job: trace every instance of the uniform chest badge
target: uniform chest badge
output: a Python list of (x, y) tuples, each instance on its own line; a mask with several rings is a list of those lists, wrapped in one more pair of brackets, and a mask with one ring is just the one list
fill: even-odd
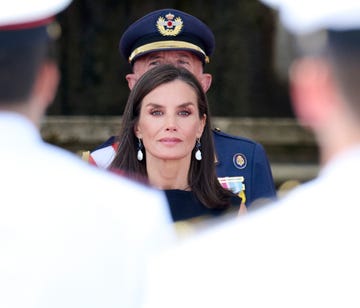
[(242, 199), (242, 202), (245, 203), (246, 201), (244, 178), (243, 176), (238, 176), (234, 177), (219, 177), (218, 179), (223, 188), (227, 189), (231, 191)]
[(175, 36), (179, 34), (182, 29), (183, 25), (183, 20), (179, 17), (175, 17), (175, 15), (169, 13), (165, 15), (165, 18), (161, 16), (157, 19), (156, 26), (160, 34), (164, 36)]
[(233, 162), (234, 166), (238, 169), (244, 169), (247, 165), (247, 160), (245, 155), (241, 153), (238, 153), (233, 156)]

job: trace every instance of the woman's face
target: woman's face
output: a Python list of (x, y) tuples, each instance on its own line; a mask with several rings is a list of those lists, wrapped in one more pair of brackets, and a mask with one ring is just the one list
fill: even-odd
[(142, 139), (146, 153), (148, 159), (154, 158), (164, 160), (178, 160), (190, 156), (196, 142), (196, 139), (201, 137), (205, 124), (206, 114), (200, 120), (196, 93), (192, 87), (180, 80), (176, 80), (159, 86), (146, 95), (142, 101), (139, 120), (135, 128), (135, 133), (137, 137)]

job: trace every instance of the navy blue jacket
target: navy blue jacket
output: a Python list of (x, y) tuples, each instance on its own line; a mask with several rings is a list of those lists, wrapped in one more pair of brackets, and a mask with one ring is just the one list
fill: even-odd
[(214, 140), (217, 158), (216, 169), (218, 177), (243, 177), (243, 182), (245, 186), (246, 205), (249, 206), (254, 201), (258, 199), (272, 199), (276, 197), (276, 191), (270, 165), (265, 151), (262, 145), (250, 139), (242, 137), (230, 135), (215, 129), (213, 130)]

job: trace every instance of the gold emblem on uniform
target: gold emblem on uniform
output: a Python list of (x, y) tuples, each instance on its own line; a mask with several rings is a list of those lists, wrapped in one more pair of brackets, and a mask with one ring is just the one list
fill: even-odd
[(156, 24), (158, 31), (164, 36), (175, 36), (179, 34), (182, 29), (183, 25), (183, 20), (179, 17), (175, 17), (175, 15), (169, 13), (164, 17), (160, 16), (157, 21)]
[(233, 162), (235, 167), (239, 169), (243, 169), (245, 168), (247, 164), (247, 160), (244, 154), (238, 153), (233, 156)]

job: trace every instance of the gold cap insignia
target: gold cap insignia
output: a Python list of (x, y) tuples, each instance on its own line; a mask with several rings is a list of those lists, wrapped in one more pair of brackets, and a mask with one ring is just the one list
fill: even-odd
[(173, 14), (169, 13), (165, 15), (165, 18), (161, 16), (158, 19), (156, 23), (157, 28), (160, 34), (164, 36), (175, 36), (179, 34), (182, 29), (183, 25), (183, 20), (179, 17), (175, 17)]

